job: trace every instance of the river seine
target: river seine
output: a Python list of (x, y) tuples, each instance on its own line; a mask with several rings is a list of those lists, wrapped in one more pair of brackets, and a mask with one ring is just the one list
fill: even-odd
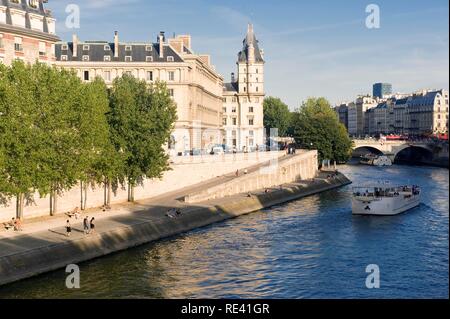
[[(423, 192), (422, 205), (400, 216), (388, 217), (351, 216), (351, 186), (332, 191), (214, 225), (163, 241), (146, 245), (81, 264), (81, 289), (70, 290), (65, 287), (66, 274), (64, 269), (0, 288), (0, 298), (449, 298), (449, 173), (447, 169), (409, 166), (393, 166), (388, 168), (348, 165), (340, 168), (356, 185), (372, 180), (389, 180), (393, 183), (421, 185)], [(368, 265), (378, 265), (380, 273), (380, 289), (367, 289), (366, 282)]]

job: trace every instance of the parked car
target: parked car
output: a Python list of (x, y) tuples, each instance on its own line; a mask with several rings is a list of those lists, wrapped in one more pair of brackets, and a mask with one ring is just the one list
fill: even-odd
[(211, 152), (212, 155), (222, 155), (224, 154), (224, 150), (223, 147), (219, 146), (215, 146), (215, 148), (214, 146)]

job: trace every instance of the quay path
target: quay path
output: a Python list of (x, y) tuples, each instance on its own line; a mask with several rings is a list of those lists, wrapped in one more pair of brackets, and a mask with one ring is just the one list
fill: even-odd
[[(70, 237), (65, 237), (65, 224), (68, 217), (63, 215), (32, 220), (24, 223), (22, 232), (0, 231), (0, 285), (12, 282), (64, 267), (69, 264), (81, 262), (152, 241), (178, 234), (285, 202), (348, 184), (350, 181), (343, 175), (338, 176), (336, 180), (328, 181), (326, 173), (315, 180), (289, 184), (266, 193), (262, 190), (254, 193), (249, 197), (244, 194), (209, 201), (204, 203), (186, 204), (180, 199), (191, 193), (235, 179), (235, 174), (224, 175), (211, 180), (151, 199), (114, 205), (110, 211), (104, 212), (99, 209), (85, 211), (78, 220), (71, 219), (72, 233)], [(95, 234), (84, 235), (82, 223), (84, 216), (94, 217), (96, 221)], [(180, 208), (183, 216), (172, 219), (165, 214), (172, 208)], [(268, 164), (264, 163), (247, 168), (249, 174)], [(291, 156), (283, 156), (280, 161), (288, 160)]]

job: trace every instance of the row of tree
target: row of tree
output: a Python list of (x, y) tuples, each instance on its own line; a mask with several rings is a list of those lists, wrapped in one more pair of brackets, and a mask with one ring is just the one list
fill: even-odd
[(264, 100), (264, 125), (268, 131), (272, 128), (278, 128), (278, 135), (281, 137), (293, 137), (298, 145), (306, 149), (318, 149), (320, 160), (327, 159), (338, 162), (345, 162), (351, 157), (352, 149), (352, 142), (344, 125), (340, 123), (336, 115), (329, 102), (324, 98), (310, 98), (304, 102), (296, 111), (291, 112), (288, 106), (278, 98), (269, 97)]
[(116, 79), (109, 90), (100, 77), (89, 83), (82, 82), (75, 73), (42, 64), (27, 65), (17, 60), (9, 67), (0, 64), (0, 199), (5, 205), (14, 196), (17, 200), (17, 217), (23, 217), (24, 205), (33, 201), (33, 196), (37, 191), (42, 197), (50, 195), (50, 213), (55, 214), (57, 196), (81, 182), (81, 202), (86, 201), (87, 187), (105, 186), (105, 206), (110, 204), (111, 190), (128, 186), (128, 200), (134, 201), (133, 189), (146, 178), (160, 177), (163, 172), (168, 169), (168, 159), (163, 146), (168, 142), (176, 117), (176, 107), (164, 83), (158, 82), (149, 87), (146, 83), (128, 75)]

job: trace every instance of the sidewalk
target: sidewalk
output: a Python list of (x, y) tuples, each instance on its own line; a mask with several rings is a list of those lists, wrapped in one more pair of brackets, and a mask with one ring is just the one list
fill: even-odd
[[(134, 221), (138, 222), (168, 218), (165, 214), (170, 208), (179, 208), (186, 214), (192, 205), (187, 204), (180, 200), (189, 194), (207, 188), (212, 187), (237, 178), (235, 173), (225, 175), (160, 196), (145, 200), (137, 201), (133, 203), (124, 203), (112, 205), (111, 210), (104, 212), (99, 208), (90, 209), (83, 212), (77, 220), (75, 217), (70, 218), (65, 214), (59, 214), (53, 217), (49, 216), (30, 219), (23, 222), (22, 227), (23, 231), (18, 232), (11, 230), (7, 231), (3, 229), (0, 232), (0, 257), (13, 253), (20, 248), (30, 247), (30, 237), (34, 237), (44, 239), (48, 242), (60, 242), (80, 239), (85, 237), (82, 224), (85, 216), (90, 218), (95, 217), (96, 232), (105, 232), (120, 225), (114, 220), (121, 219), (120, 224), (130, 225), (134, 224)], [(252, 166), (247, 169), (248, 173), (254, 172), (267, 165), (267, 162)], [(69, 219), (72, 227), (72, 233), (70, 237), (66, 237), (65, 224)], [(5, 244), (5, 239), (15, 239), (16, 245)], [(27, 237), (26, 244), (18, 244), (18, 241)], [(280, 161), (288, 159), (288, 156), (283, 156)], [(244, 173), (240, 170), (240, 176)]]

